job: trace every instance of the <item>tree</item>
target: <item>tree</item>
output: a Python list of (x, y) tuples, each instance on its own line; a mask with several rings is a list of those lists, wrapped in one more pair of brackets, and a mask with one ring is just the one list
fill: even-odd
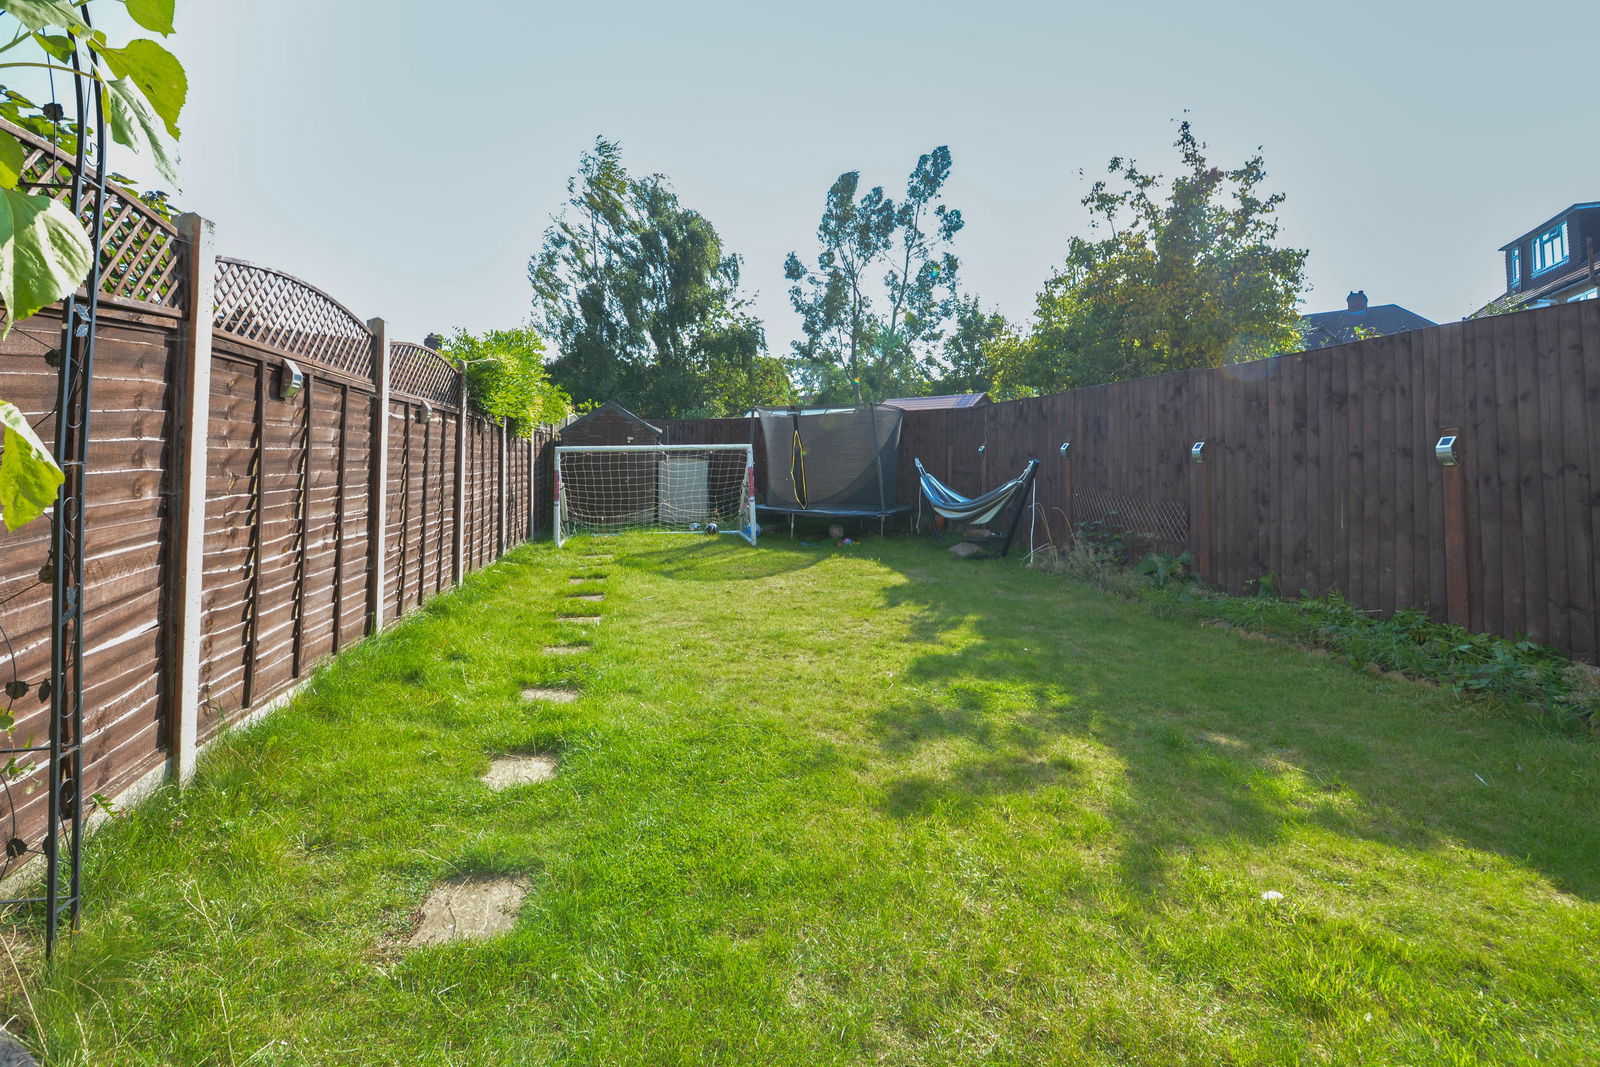
[(1107, 169), (1120, 180), (1121, 189), (1098, 180), (1082, 202), (1092, 212), (1091, 228), (1110, 232), (1099, 240), (1072, 239), (1063, 268), (1048, 280), (1038, 297), (1033, 328), (1025, 344), (1007, 351), (996, 375), (1008, 395), (1057, 390), (1192, 368), (1211, 367), (1299, 349), (1300, 323), (1297, 307), (1304, 284), (1305, 250), (1279, 247), (1277, 211), (1285, 195), (1260, 193), (1267, 174), (1260, 153), (1232, 171), (1210, 165), (1188, 122), (1183, 122), (1176, 142), (1183, 168), (1162, 199), (1160, 176), (1144, 174), (1131, 159), (1112, 158)]
[(793, 342), (793, 365), (808, 390), (824, 403), (920, 393), (941, 373), (937, 347), (944, 322), (955, 312), (959, 261), (947, 248), (964, 223), (960, 212), (941, 203), (942, 189), (953, 167), (949, 147), (941, 146), (920, 157), (908, 179), (905, 199), (897, 204), (877, 185), (858, 197), (860, 172), (842, 173), (828, 191), (817, 233), (821, 249), (813, 266), (792, 251), (784, 262), (791, 303), (801, 317), (804, 339)]
[(765, 334), (739, 290), (741, 258), (726, 252), (711, 221), (682, 205), (662, 175), (634, 178), (624, 169), (618, 144), (598, 139), (568, 184), (568, 207), (553, 223), (529, 266), (537, 317), (560, 352), (550, 368), (553, 379), (581, 404), (613, 400), (647, 414), (674, 417), (731, 414), (750, 396), (760, 403), (784, 399), (788, 384), (772, 378), (774, 364), (765, 362)]
[(1014, 333), (1004, 316), (997, 311), (984, 312), (977, 297), (971, 296), (959, 300), (956, 306), (950, 331), (944, 339), (942, 353), (943, 375), (933, 386), (938, 393), (969, 393), (990, 391), (994, 386), (993, 353)]
[(476, 336), (460, 329), (440, 343), (440, 351), (465, 372), (470, 401), (489, 417), (512, 419), (513, 431), (519, 436), (528, 437), (536, 425), (556, 423), (571, 413), (571, 403), (566, 394), (549, 380), (545, 366), (545, 345), (530, 326), (510, 329), (490, 330)]

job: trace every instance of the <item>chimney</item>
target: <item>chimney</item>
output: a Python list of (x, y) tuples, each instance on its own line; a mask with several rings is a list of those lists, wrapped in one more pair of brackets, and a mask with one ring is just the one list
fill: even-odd
[(1368, 305), (1368, 300), (1364, 291), (1354, 291), (1347, 294), (1347, 310), (1351, 312), (1361, 312), (1366, 310)]
[(445, 340), (439, 333), (430, 333), (424, 339), (424, 345), (429, 348), (437, 350), (443, 347)]

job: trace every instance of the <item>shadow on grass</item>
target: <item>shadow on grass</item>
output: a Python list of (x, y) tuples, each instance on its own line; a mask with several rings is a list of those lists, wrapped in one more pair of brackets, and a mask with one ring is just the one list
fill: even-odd
[[(806, 569), (826, 559), (833, 550), (831, 546), (807, 546), (784, 540), (763, 540), (754, 548), (741, 539), (728, 535), (719, 535), (715, 538), (691, 534), (661, 534), (662, 547), (620, 553), (607, 566), (640, 571), (672, 580), (726, 582), (730, 580), (767, 578)], [(604, 538), (595, 538), (585, 544), (604, 545)]]
[[(891, 548), (882, 560), (911, 578), (887, 590), (885, 608), (912, 608), (911, 639), (930, 647), (913, 659), (905, 675), (913, 693), (881, 708), (874, 723), (884, 755), (909, 772), (889, 783), (883, 809), (897, 817), (969, 812), (1002, 796), (1077, 783), (1077, 771), (1044, 755), (1054, 748), (1088, 745), (1120, 761), (1121, 782), (1107, 808), (1126, 883), (1147, 893), (1161, 890), (1177, 854), (1217, 841), (1271, 843), (1294, 822), (1406, 850), (1436, 850), (1458, 843), (1539, 870), (1559, 888), (1589, 900), (1600, 898), (1600, 829), (1584, 800), (1600, 777), (1600, 745), (1411, 684), (1377, 680), (1286, 648), (1264, 647), (1181, 620), (1163, 620), (1141, 605), (1101, 596), (1013, 564), (930, 563)], [(929, 773), (917, 754), (942, 749), (966, 754), (941, 773)]]

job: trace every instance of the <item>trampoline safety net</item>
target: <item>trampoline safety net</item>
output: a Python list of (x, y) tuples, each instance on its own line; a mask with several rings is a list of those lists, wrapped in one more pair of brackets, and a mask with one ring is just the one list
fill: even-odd
[(903, 413), (897, 408), (866, 406), (818, 411), (759, 409), (768, 462), (766, 507), (776, 510), (802, 510), (828, 514), (856, 514), (878, 516), (896, 511), (898, 451)]

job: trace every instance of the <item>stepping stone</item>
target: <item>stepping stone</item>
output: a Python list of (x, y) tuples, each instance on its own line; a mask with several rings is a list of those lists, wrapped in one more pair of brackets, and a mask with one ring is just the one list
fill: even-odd
[(29, 1052), (6, 1036), (0, 1035), (0, 1067), (39, 1067), (38, 1062)]
[(527, 701), (542, 701), (556, 703), (569, 703), (577, 700), (579, 693), (569, 688), (553, 687), (529, 687), (523, 689), (521, 693), (522, 698)]
[(490, 788), (497, 791), (516, 786), (546, 782), (555, 779), (558, 767), (557, 760), (550, 755), (507, 755), (494, 758), (487, 772), (480, 779)]
[(544, 646), (543, 653), (551, 655), (569, 655), (578, 654), (589, 650), (591, 646), (586, 644), (577, 644), (573, 645), (566, 645)]
[(525, 877), (466, 876), (441, 883), (429, 895), (420, 909), (417, 928), (406, 943), (412, 947), (441, 944), (457, 940), (490, 938), (511, 929), (521, 904), (531, 885)]
[(596, 615), (562, 615), (557, 617), (557, 621), (561, 622), (583, 624), (597, 624), (602, 621), (602, 616)]
[(588, 602), (602, 602), (605, 598), (604, 593), (575, 593), (569, 595), (570, 598)]

